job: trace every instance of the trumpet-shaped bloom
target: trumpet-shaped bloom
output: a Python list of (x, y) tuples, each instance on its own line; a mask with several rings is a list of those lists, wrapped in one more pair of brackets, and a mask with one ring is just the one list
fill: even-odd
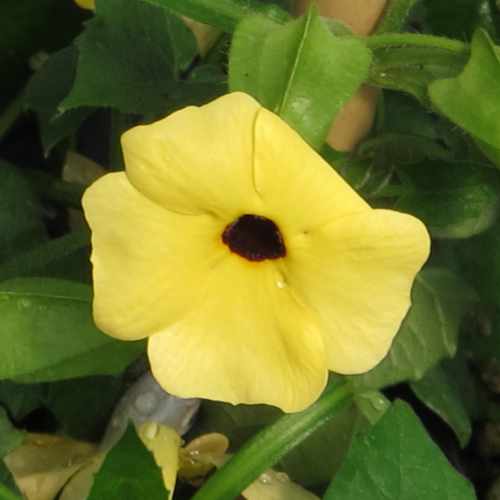
[(349, 375), (370, 370), (385, 356), (410, 304), (410, 290), (415, 276), (429, 254), (429, 237), (424, 225), (414, 217), (393, 211), (373, 209), (285, 123), (244, 93), (232, 93), (201, 107), (188, 107), (150, 125), (134, 127), (122, 136), (126, 173), (107, 174), (86, 191), (83, 204), (92, 231), (94, 286), (94, 315), (97, 325), (108, 334), (126, 341), (148, 337), (148, 354), (155, 379), (169, 392), (181, 397), (200, 397), (236, 403), (268, 403), (293, 412), (309, 406), (323, 391), (329, 370)]

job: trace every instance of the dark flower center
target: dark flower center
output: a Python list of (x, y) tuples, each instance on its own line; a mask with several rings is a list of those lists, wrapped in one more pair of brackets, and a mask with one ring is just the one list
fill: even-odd
[(286, 248), (282, 236), (278, 227), (273, 221), (265, 217), (251, 214), (245, 214), (226, 226), (222, 236), (222, 241), (229, 247), (231, 251), (251, 261), (262, 261), (268, 259), (277, 259), (286, 256)]

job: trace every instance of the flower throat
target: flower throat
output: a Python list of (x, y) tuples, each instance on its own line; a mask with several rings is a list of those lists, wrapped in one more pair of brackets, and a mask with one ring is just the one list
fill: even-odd
[(286, 248), (280, 231), (277, 225), (271, 220), (265, 217), (251, 214), (245, 214), (226, 226), (222, 236), (222, 240), (229, 248), (233, 252), (250, 261), (258, 262), (268, 259), (277, 259), (286, 256)]

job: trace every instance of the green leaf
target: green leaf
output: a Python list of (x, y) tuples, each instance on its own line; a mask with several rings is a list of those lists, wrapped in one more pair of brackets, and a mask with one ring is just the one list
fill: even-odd
[(471, 329), (471, 334), (464, 338), (467, 340), (465, 349), (470, 358), (480, 365), (485, 366), (491, 365), (496, 366), (500, 366), (500, 307), (494, 307), (490, 315), (483, 317), (479, 315), (478, 320), (480, 323), (476, 329)]
[(9, 414), (15, 421), (23, 419), (34, 410), (42, 406), (45, 393), (45, 387), (41, 384), (18, 384), (8, 380), (2, 380), (0, 383), (0, 404), (6, 408)]
[(2, 458), (17, 447), (22, 444), (26, 433), (15, 428), (10, 421), (8, 416), (4, 408), (0, 407), (0, 458)]
[(11, 378), (24, 382), (39, 382), (94, 375), (116, 374), (124, 370), (144, 349), (144, 342), (121, 342), (101, 333), (93, 324), (91, 309), (91, 290), (88, 286), (67, 281), (38, 278), (26, 278), (0, 283), (0, 350), (9, 353), (0, 366), (0, 379)]
[(460, 39), (469, 39), (478, 23), (480, 14), (480, 9), (482, 9), (483, 0), (454, 0), (451, 7), (448, 0), (424, 0), (423, 4), (426, 10), (425, 23), (431, 29), (434, 34)]
[(51, 411), (56, 418), (60, 426), (59, 431), (76, 439), (95, 441), (99, 439), (124, 389), (123, 379), (119, 377), (104, 377), (88, 377), (61, 381), (48, 384), (46, 396), (44, 398), (44, 406)]
[(79, 57), (75, 83), (69, 94), (60, 105), (61, 111), (82, 106), (112, 107), (126, 113), (161, 113), (166, 108), (169, 94), (176, 85), (181, 73), (190, 63), (197, 54), (196, 42), (193, 34), (181, 20), (166, 10), (140, 0), (97, 0), (95, 18), (87, 24), (85, 31), (77, 40)]
[(288, 14), (274, 5), (266, 5), (264, 2), (256, 0), (146, 0), (150, 3), (167, 8), (196, 20), (200, 22), (214, 26), (228, 32), (232, 32), (237, 24), (245, 17), (255, 13), (259, 13), (266, 16), (272, 20), (279, 22), (283, 22), (290, 18)]
[(432, 236), (436, 238), (467, 238), (478, 234), (489, 228), (495, 221), (498, 210), (500, 187), (499, 177), (494, 169), (473, 162), (457, 162), (428, 161), (401, 170), (405, 175), (405, 181), (411, 183), (411, 189), (409, 193), (400, 197), (395, 206), (396, 209), (413, 214), (424, 222)]
[(330, 485), (323, 500), (385, 500), (389, 499), (408, 500), (418, 500), (424, 498), (428, 500), (472, 500), (476, 498), (472, 485), (451, 466), (441, 451), (429, 436), (417, 417), (406, 403), (397, 400), (376, 425), (369, 434), (357, 436), (341, 468)]
[(51, 55), (44, 65), (32, 77), (26, 88), (25, 101), (26, 107), (35, 111), (39, 120), (41, 139), (46, 155), (61, 140), (73, 134), (78, 129), (82, 122), (93, 110), (89, 108), (82, 108), (62, 112), (57, 108), (61, 102), (69, 93), (74, 83), (78, 54), (76, 47), (70, 46)]
[(462, 269), (467, 279), (476, 289), (483, 300), (488, 303), (493, 303), (500, 307), (500, 237), (499, 224), (496, 224), (487, 232), (463, 242), (457, 249)]
[(60, 266), (64, 259), (73, 255), (77, 251), (90, 246), (90, 236), (87, 231), (77, 231), (66, 235), (43, 243), (28, 251), (15, 254), (0, 264), (0, 281), (27, 276), (34, 275), (41, 276), (45, 275), (45, 270), (52, 265), (57, 264)]
[(411, 387), (418, 398), (445, 421), (453, 429), (460, 443), (463, 449), (468, 443), (471, 436), (471, 423), (463, 400), (459, 389), (456, 385), (456, 381), (452, 378), (452, 374), (447, 372), (443, 366), (437, 366), (429, 371), (421, 380), (412, 383)]
[(139, 499), (158, 500), (164, 500), (168, 498), (168, 492), (164, 485), (160, 468), (156, 464), (151, 454), (145, 447), (135, 431), (134, 427), (130, 425), (121, 440), (107, 455), (99, 471), (96, 475), (88, 500), (135, 500)]
[(23, 175), (22, 170), (0, 160), (0, 263), (19, 251), (27, 250), (37, 243), (46, 239), (46, 231), (42, 219), (43, 209), (27, 178)]
[(479, 29), (474, 35), (471, 46), (471, 56), (462, 73), (455, 78), (437, 80), (429, 85), (429, 95), (433, 105), (444, 115), (474, 136), (495, 148), (500, 148), (500, 87), (498, 83), (500, 79), (500, 60), (494, 45), (486, 31)]
[(385, 413), (390, 406), (389, 400), (379, 391), (368, 391), (356, 394), (354, 400), (357, 407), (369, 425), (374, 425)]
[(456, 352), (460, 323), (469, 305), (476, 300), (476, 295), (460, 277), (443, 268), (427, 268), (420, 272), (415, 281), (412, 292), (412, 305), (408, 314), (403, 322), (389, 353), (379, 365), (365, 374), (350, 377), (357, 389), (371, 388), (377, 389), (404, 381), (421, 379), (429, 369), (446, 357), (453, 357)]
[(0, 66), (2, 73), (2, 77), (0, 81), (0, 108), (4, 106), (4, 101), (19, 91), (25, 81), (30, 75), (29, 58), (41, 51), (49, 52), (54, 51), (68, 44), (80, 30), (82, 19), (88, 14), (70, 1), (50, 0), (2, 0), (1, 5), (0, 28)]
[(368, 76), (368, 70), (371, 60), (371, 53), (360, 40), (349, 37), (335, 37), (315, 9), (311, 8), (305, 16), (282, 26), (258, 16), (252, 16), (244, 19), (235, 31), (230, 52), (229, 69), (229, 86), (231, 91), (242, 91), (254, 96), (264, 106), (278, 114), (313, 146), (319, 148), (323, 143), (332, 121), (341, 108)]
[(7, 468), (3, 460), (0, 460), (0, 500), (21, 500), (21, 494), (10, 471)]

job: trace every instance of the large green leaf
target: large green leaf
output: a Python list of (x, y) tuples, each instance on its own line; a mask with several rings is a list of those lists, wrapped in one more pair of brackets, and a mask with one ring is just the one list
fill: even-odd
[(471, 423), (460, 390), (452, 376), (443, 366), (437, 366), (429, 371), (421, 380), (412, 383), (411, 387), (417, 397), (444, 420), (454, 431), (457, 436), (462, 447), (464, 447), (468, 444), (471, 434)]
[(480, 9), (482, 10), (482, 4), (487, 3), (482, 0), (454, 0), (453, 5), (447, 0), (425, 0), (422, 2), (425, 7), (425, 24), (431, 29), (434, 34), (460, 39), (469, 38), (472, 34), (479, 21)]
[(438, 238), (467, 238), (475, 235), (487, 229), (494, 223), (497, 214), (500, 189), (499, 177), (494, 169), (473, 162), (457, 162), (427, 161), (401, 170), (404, 174), (407, 181), (411, 182), (411, 190), (397, 201), (396, 208), (404, 212), (408, 212), (416, 216), (424, 222), (433, 237)]
[(79, 32), (82, 19), (89, 14), (76, 6), (72, 1), (48, 0), (2, 0), (1, 4), (0, 27), (0, 65), (2, 76), (0, 80), (0, 109), (4, 104), (6, 99), (19, 90), (31, 73), (29, 58), (41, 51), (50, 52), (56, 50), (70, 43), (73, 37)]
[(118, 443), (107, 455), (99, 471), (96, 475), (88, 500), (136, 500), (140, 499), (155, 500), (165, 500), (169, 497), (164, 485), (160, 468), (156, 464), (150, 452), (146, 449), (135, 431), (134, 427), (130, 425), (122, 438)]
[(412, 292), (412, 305), (408, 314), (403, 322), (389, 353), (379, 365), (365, 374), (350, 377), (356, 388), (380, 388), (404, 381), (421, 379), (429, 369), (436, 365), (441, 359), (454, 356), (456, 351), (460, 322), (470, 304), (476, 300), (476, 295), (457, 275), (443, 268), (428, 268), (420, 272), (416, 279)]
[(34, 410), (42, 406), (45, 393), (45, 386), (42, 384), (18, 384), (8, 380), (2, 380), (0, 383), (0, 405), (4, 406), (11, 417), (15, 420), (21, 420)]
[(193, 34), (181, 20), (166, 10), (139, 0), (97, 0), (95, 18), (87, 24), (86, 29), (76, 42), (79, 50), (79, 58), (74, 86), (60, 106), (61, 111), (82, 106), (94, 106), (113, 107), (123, 112), (138, 113), (160, 113), (165, 109), (169, 94), (175, 87), (182, 71), (186, 69), (197, 53), (196, 41)]
[(476, 289), (481, 297), (486, 302), (493, 303), (500, 307), (500, 226), (497, 222), (490, 230), (483, 234), (467, 240), (457, 247), (462, 270), (469, 281)]
[(78, 54), (76, 47), (70, 46), (51, 55), (44, 65), (32, 77), (26, 88), (25, 105), (36, 112), (39, 121), (41, 140), (46, 153), (61, 140), (75, 132), (86, 117), (93, 111), (89, 108), (82, 108), (61, 112), (58, 107), (62, 100), (67, 96), (73, 85), (75, 77)]
[(306, 15), (285, 25), (274, 23), (258, 15), (245, 18), (236, 29), (231, 46), (229, 66), (229, 86), (231, 91), (242, 91), (252, 95), (266, 107), (279, 115), (304, 137), (314, 147), (319, 148), (323, 143), (333, 118), (367, 77), (372, 54), (362, 42), (350, 37), (336, 37), (314, 7)]
[(494, 148), (500, 148), (500, 87), (498, 83), (500, 79), (500, 60), (494, 45), (486, 31), (479, 29), (474, 35), (471, 46), (471, 56), (462, 73), (455, 78), (436, 80), (429, 85), (429, 95), (433, 105), (443, 114), (471, 134)]
[(14, 479), (3, 461), (4, 460), (0, 460), (0, 500), (22, 500), (21, 494), (18, 489)]
[(451, 466), (441, 451), (428, 435), (418, 418), (407, 404), (397, 400), (369, 433), (356, 437), (342, 466), (324, 496), (324, 500), (422, 500), (472, 500), (476, 498), (472, 485)]
[(67, 281), (36, 278), (27, 278), (0, 283), (0, 349), (5, 355), (0, 366), (0, 379), (14, 378), (24, 382), (36, 382), (57, 380), (99, 374), (115, 374), (120, 372), (144, 350), (144, 342), (122, 342), (101, 333), (94, 325), (91, 312), (91, 290), (88, 286)]
[(6, 260), (17, 252), (26, 250), (46, 239), (46, 231), (42, 219), (43, 210), (40, 202), (32, 188), (27, 178), (23, 175), (22, 170), (0, 160), (0, 262)]
[(59, 424), (59, 430), (65, 434), (77, 439), (94, 441), (99, 439), (124, 389), (123, 377), (89, 377), (53, 382), (47, 385), (44, 406), (52, 412)]
[(87, 231), (75, 231), (59, 238), (56, 238), (43, 243), (28, 251), (15, 253), (11, 257), (0, 264), (0, 280), (4, 280), (28, 276), (45, 276), (48, 268), (55, 265), (60, 268), (65, 259), (72, 256), (77, 252), (90, 246), (90, 236)]

